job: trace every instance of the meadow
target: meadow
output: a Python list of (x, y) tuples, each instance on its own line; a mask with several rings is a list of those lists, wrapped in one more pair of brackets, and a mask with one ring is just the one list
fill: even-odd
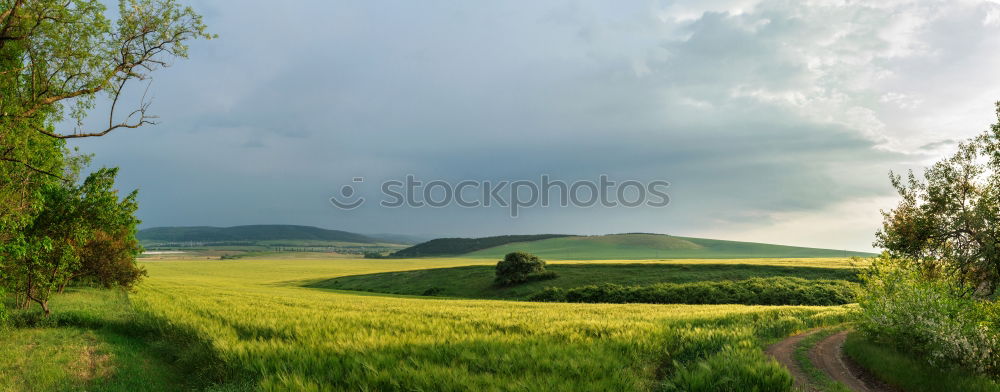
[[(125, 387), (105, 387), (100, 377), (118, 381), (116, 385), (134, 385), (127, 374), (142, 374), (128, 363), (144, 363), (130, 358), (150, 352), (156, 358), (170, 358), (165, 377), (181, 371), (189, 385), (209, 386), (215, 390), (566, 390), (790, 390), (792, 383), (787, 371), (763, 355), (760, 347), (796, 331), (845, 321), (850, 307), (826, 307), (711, 305), (576, 304), (399, 296), (303, 287), (302, 283), (341, 276), (494, 263), (490, 260), (454, 259), (376, 260), (328, 259), (282, 259), (268, 260), (143, 262), (151, 276), (126, 300), (133, 313), (118, 322), (101, 313), (87, 315), (82, 325), (104, 325), (99, 331), (134, 330), (161, 343), (118, 354), (112, 344), (100, 352), (107, 357), (107, 371), (95, 374), (85, 390), (130, 390)], [(74, 308), (87, 301), (54, 303), (56, 313), (80, 314)], [(18, 371), (0, 373), (10, 385), (17, 385)], [(789, 265), (789, 260), (758, 260), (759, 265)], [(87, 289), (75, 295), (106, 296), (108, 292)], [(683, 265), (702, 265), (702, 260), (679, 261)], [(823, 260), (832, 265), (847, 265), (845, 260)], [(168, 380), (149, 388), (168, 389)], [(67, 320), (66, 325), (81, 325), (80, 321)], [(62, 327), (34, 333), (53, 333)], [(156, 350), (170, 350), (169, 356)]]
[(645, 285), (661, 283), (685, 283), (785, 276), (809, 279), (856, 280), (856, 272), (839, 264), (832, 268), (822, 261), (797, 260), (794, 265), (768, 265), (766, 260), (743, 259), (712, 263), (686, 263), (682, 262), (656, 263), (641, 263), (622, 261), (611, 263), (588, 261), (551, 263), (546, 270), (553, 272), (558, 276), (554, 279), (528, 282), (514, 286), (499, 287), (492, 284), (495, 271), (494, 265), (470, 265), (458, 267), (436, 268), (351, 275), (305, 283), (309, 287), (413, 295), (429, 295), (492, 299), (526, 299), (548, 287), (567, 289), (600, 284)]

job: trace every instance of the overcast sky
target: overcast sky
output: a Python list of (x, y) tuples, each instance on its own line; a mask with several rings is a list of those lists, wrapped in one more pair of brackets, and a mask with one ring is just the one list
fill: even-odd
[[(220, 39), (192, 43), (190, 58), (157, 73), (150, 89), (158, 125), (73, 143), (95, 156), (95, 166), (121, 166), (120, 187), (140, 190), (140, 215), (145, 227), (175, 225), (305, 224), (351, 231), (472, 236), (514, 233), (579, 233), (650, 232), (867, 251), (880, 224), (880, 210), (896, 203), (887, 173), (921, 167), (948, 153), (956, 141), (981, 132), (995, 120), (993, 104), (1000, 96), (1000, 3), (963, 1), (679, 1), (649, 2), (528, 1), (506, 2), (430, 1), (201, 1), (190, 2)], [(661, 208), (529, 208), (513, 219), (505, 208), (379, 208), (379, 182), (409, 175), (425, 180), (535, 180), (542, 174), (569, 181), (609, 176), (614, 180), (668, 180), (671, 205)], [(359, 209), (342, 212), (327, 202), (355, 177), (365, 177), (355, 193), (371, 200)]]

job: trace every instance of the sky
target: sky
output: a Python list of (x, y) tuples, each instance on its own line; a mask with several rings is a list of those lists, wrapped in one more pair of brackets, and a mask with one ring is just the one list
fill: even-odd
[[(994, 107), (1000, 92), (1000, 1), (525, 1), (503, 2), (433, 1), (329, 1), (189, 0), (218, 39), (191, 42), (190, 56), (156, 72), (148, 90), (158, 125), (71, 142), (94, 157), (93, 167), (120, 166), (119, 187), (138, 190), (143, 227), (203, 225), (300, 224), (365, 233), (398, 233), (431, 236), (474, 236), (529, 233), (593, 234), (643, 232), (869, 251), (884, 210), (898, 201), (888, 179), (889, 171), (919, 170), (953, 151), (955, 143), (985, 130), (997, 119)], [(670, 204), (664, 207), (528, 207), (515, 218), (504, 207), (382, 207), (379, 184), (411, 175), (425, 182), (537, 180), (543, 174), (562, 181), (596, 180), (603, 174), (616, 181), (668, 181)], [(360, 207), (342, 211), (328, 202), (347, 185), (368, 201)], [(107, 120), (103, 103), (83, 127)], [(140, 100), (136, 92), (123, 103)]]

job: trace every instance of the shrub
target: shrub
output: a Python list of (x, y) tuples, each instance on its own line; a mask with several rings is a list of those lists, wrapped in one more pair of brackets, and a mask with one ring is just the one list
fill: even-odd
[(530, 300), (543, 301), (597, 303), (715, 304), (780, 305), (835, 305), (851, 303), (856, 300), (859, 290), (858, 285), (852, 282), (837, 280), (808, 280), (799, 278), (779, 277), (755, 278), (737, 281), (701, 282), (676, 284), (668, 283), (640, 286), (627, 286), (612, 284), (593, 285), (569, 289), (547, 288), (531, 297)]
[(958, 365), (980, 374), (1000, 375), (1000, 320), (997, 303), (972, 298), (973, 288), (947, 276), (932, 276), (917, 264), (884, 256), (876, 258), (861, 275), (865, 290), (859, 301), (860, 307), (858, 329), (875, 340), (891, 344), (898, 348), (923, 354), (932, 365), (944, 367)]
[(425, 296), (434, 296), (444, 292), (444, 289), (440, 287), (431, 287), (427, 289), (420, 295)]
[(541, 275), (545, 273), (545, 262), (534, 255), (524, 252), (514, 252), (506, 254), (504, 259), (498, 262), (496, 268), (495, 284), (505, 286), (523, 283), (532, 280), (537, 280), (539, 276), (550, 276), (554, 277), (554, 275)]

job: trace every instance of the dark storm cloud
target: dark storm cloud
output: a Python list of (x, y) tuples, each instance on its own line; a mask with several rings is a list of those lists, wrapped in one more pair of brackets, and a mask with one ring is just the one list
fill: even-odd
[[(938, 4), (848, 5), (790, 2), (652, 3), (634, 7), (611, 3), (518, 4), (451, 2), (288, 2), (277, 8), (254, 2), (194, 2), (220, 40), (193, 43), (191, 57), (156, 75), (154, 109), (164, 119), (158, 127), (78, 143), (85, 151), (96, 152), (98, 164), (122, 166), (123, 186), (141, 188), (141, 213), (146, 226), (207, 224), (300, 223), (364, 232), (439, 233), (469, 235), (526, 232), (582, 232), (654, 231), (865, 249), (878, 218), (879, 201), (891, 196), (885, 173), (923, 163), (932, 156), (924, 148), (969, 134), (964, 109), (948, 104), (939, 117), (928, 116), (925, 106), (941, 94), (962, 95), (939, 82), (923, 91), (903, 82), (921, 80), (941, 63), (935, 50), (950, 45), (932, 30), (975, 19), (963, 37), (998, 30), (986, 16), (998, 8), (980, 4)], [(532, 209), (514, 221), (501, 210), (363, 208), (353, 212), (335, 211), (325, 200), (356, 176), (364, 176), (372, 193), (381, 179), (399, 179), (410, 173), (428, 180), (534, 179), (544, 173), (564, 180), (595, 179), (602, 173), (623, 179), (670, 180), (673, 205), (663, 209)], [(982, 35), (952, 55), (978, 59), (982, 67), (997, 59), (981, 53), (994, 35)], [(849, 223), (857, 227), (825, 230), (815, 222), (843, 219), (845, 209), (866, 209)]]

